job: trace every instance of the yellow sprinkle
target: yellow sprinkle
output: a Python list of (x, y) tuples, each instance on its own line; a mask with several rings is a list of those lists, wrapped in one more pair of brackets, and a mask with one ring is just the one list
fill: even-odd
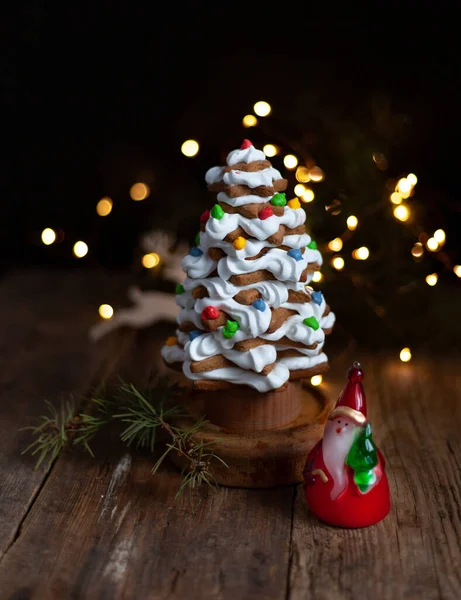
[(240, 236), (236, 238), (233, 243), (234, 247), (236, 250), (240, 250), (243, 249), (246, 245), (246, 240), (244, 237)]
[(293, 209), (298, 209), (302, 206), (297, 198), (291, 199), (293, 200), (288, 201), (288, 206)]
[(166, 346), (172, 346), (177, 345), (177, 338), (174, 336), (168, 337), (165, 343)]

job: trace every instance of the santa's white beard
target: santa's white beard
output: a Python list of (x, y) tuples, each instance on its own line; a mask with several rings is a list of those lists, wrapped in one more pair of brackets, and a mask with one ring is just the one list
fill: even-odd
[(336, 428), (340, 426), (333, 421), (327, 421), (325, 428), (322, 446), (324, 462), (334, 483), (331, 495), (332, 500), (336, 500), (341, 493), (343, 492), (347, 485), (347, 474), (345, 462), (355, 436), (356, 426), (349, 424), (346, 428), (343, 423), (341, 434), (336, 433)]

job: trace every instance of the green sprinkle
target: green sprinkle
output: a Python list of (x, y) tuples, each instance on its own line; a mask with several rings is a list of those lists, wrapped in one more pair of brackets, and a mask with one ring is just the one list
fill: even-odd
[(183, 294), (185, 292), (184, 288), (182, 284), (177, 284), (175, 290), (176, 294)]
[(198, 232), (195, 237), (194, 240), (194, 245), (199, 246), (200, 244), (200, 232)]
[(239, 324), (235, 321), (227, 320), (225, 326), (222, 331), (224, 337), (228, 339), (232, 338), (235, 334), (239, 328)]
[(310, 316), (312, 317), (305, 318), (303, 321), (303, 323), (307, 326), (311, 328), (315, 331), (319, 329), (319, 324), (317, 320), (314, 316)]
[(317, 250), (317, 246), (316, 242), (312, 240), (307, 246), (307, 248), (311, 249), (312, 250)]
[(286, 195), (283, 193), (276, 193), (270, 201), (272, 205), (277, 206), (285, 206), (287, 203), (286, 199)]
[(219, 204), (215, 204), (212, 209), (211, 212), (212, 217), (218, 220), (222, 219), (225, 213), (221, 206)]

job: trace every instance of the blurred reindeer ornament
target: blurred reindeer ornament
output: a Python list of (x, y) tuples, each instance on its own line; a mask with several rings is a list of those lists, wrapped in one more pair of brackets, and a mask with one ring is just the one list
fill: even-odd
[[(117, 310), (111, 319), (98, 323), (90, 328), (89, 335), (92, 340), (96, 341), (108, 333), (123, 326), (138, 328), (148, 327), (161, 320), (175, 321), (177, 314), (178, 307), (175, 301), (175, 293), (169, 293), (151, 290), (141, 290), (137, 285), (128, 289), (128, 296), (134, 306)], [(183, 243), (176, 244), (176, 239), (173, 233), (160, 230), (154, 230), (143, 235), (141, 239), (141, 248), (147, 253), (154, 253), (159, 256), (163, 266), (162, 279), (177, 284), (183, 279), (184, 275), (181, 265), (181, 260), (188, 251), (188, 245)]]

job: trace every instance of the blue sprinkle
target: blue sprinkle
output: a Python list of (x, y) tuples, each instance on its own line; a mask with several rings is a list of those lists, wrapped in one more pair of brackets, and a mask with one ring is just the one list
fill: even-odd
[(198, 257), (202, 255), (203, 253), (201, 249), (199, 248), (195, 246), (196, 247), (192, 247), (189, 252), (189, 255), (196, 257)]
[(194, 330), (189, 333), (189, 340), (192, 341), (201, 335), (202, 332), (198, 330)]
[(298, 249), (292, 249), (287, 252), (288, 255), (298, 261), (302, 260), (302, 254), (300, 250)]
[(315, 291), (311, 293), (311, 295), (312, 301), (316, 304), (320, 306), (322, 302), (323, 298), (322, 292), (320, 291)]
[(262, 312), (264, 312), (266, 308), (266, 303), (260, 298), (253, 302), (253, 307)]

